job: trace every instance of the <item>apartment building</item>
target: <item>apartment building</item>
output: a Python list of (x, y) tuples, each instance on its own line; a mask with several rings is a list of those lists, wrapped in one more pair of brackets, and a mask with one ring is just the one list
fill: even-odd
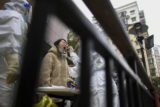
[[(148, 57), (149, 51), (146, 47), (145, 42), (145, 40), (148, 36), (149, 38), (148, 29), (148, 25), (147, 27), (146, 22), (144, 12), (143, 10), (139, 10), (139, 8), (137, 2), (131, 2), (131, 3), (121, 6), (117, 8), (116, 9), (118, 15), (122, 21), (128, 32), (130, 39), (131, 40), (133, 45), (137, 51), (137, 53), (139, 57), (147, 72), (148, 76), (159, 76), (159, 74), (157, 70), (158, 69), (155, 60), (156, 57), (155, 56), (151, 56), (153, 60), (152, 61), (150, 57)], [(136, 26), (135, 25), (137, 24), (141, 24), (143, 28), (140, 32), (138, 32), (135, 30)]]

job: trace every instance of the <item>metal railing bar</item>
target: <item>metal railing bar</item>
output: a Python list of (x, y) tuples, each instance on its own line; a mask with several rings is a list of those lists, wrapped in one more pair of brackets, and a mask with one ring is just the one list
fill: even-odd
[[(138, 105), (138, 107), (142, 107), (142, 103), (143, 103), (141, 99), (142, 99), (141, 95), (141, 91), (139, 86), (136, 82), (135, 85), (137, 97), (135, 99)], [(137, 69), (137, 62), (133, 60), (133, 65), (135, 73), (137, 74), (138, 70)]]
[(90, 70), (92, 70), (89, 68), (92, 68), (88, 65), (90, 65), (90, 52), (92, 48), (92, 44), (90, 40), (87, 37), (86, 39), (82, 39), (82, 55), (81, 62), (84, 62), (80, 64), (82, 65), (81, 66), (80, 79), (81, 83), (80, 81), (80, 98), (79, 102), (78, 107), (90, 107), (90, 72), (91, 74)]
[(143, 107), (155, 107), (155, 103), (154, 99), (149, 96), (148, 95), (145, 91), (140, 92), (142, 93), (142, 97)]
[(112, 83), (113, 85), (112, 80), (111, 76), (112, 78), (111, 73), (113, 72), (114, 68), (114, 60), (110, 58), (105, 58), (106, 64), (105, 62), (106, 66), (106, 73), (105, 71), (106, 79), (106, 107), (113, 107), (113, 86)]
[(44, 39), (46, 25), (47, 13), (44, 8), (46, 8), (46, 3), (44, 2), (37, 2), (36, 6), (35, 4), (34, 12), (32, 20), (32, 25), (31, 23), (30, 29), (27, 35), (27, 42), (25, 48), (24, 56), (22, 61), (22, 65), (20, 78), (18, 82), (18, 86), (16, 91), (16, 95), (14, 99), (15, 100), (13, 105), (11, 106), (16, 107), (32, 107), (33, 102), (32, 97), (33, 99), (34, 89), (35, 89), (38, 78), (38, 74), (39, 74), (41, 59), (40, 61), (40, 56), (42, 44), (42, 42)]
[[(137, 81), (137, 82), (144, 90), (148, 91), (146, 87), (141, 81), (139, 77), (133, 73), (133, 71), (128, 65), (124, 58), (123, 58), (113, 49), (109, 47), (113, 47), (112, 46), (107, 39), (106, 40), (107, 35), (104, 36), (104, 34), (100, 33), (81, 12), (75, 5), (72, 1), (56, 0), (58, 1), (50, 1), (51, 3), (49, 4), (56, 4), (57, 6), (57, 10), (56, 14), (68, 27), (72, 28), (74, 32), (75, 32), (79, 35), (82, 35), (81, 38), (86, 38), (85, 35), (87, 35), (87, 36), (95, 41), (96, 46), (97, 46), (101, 47), (96, 51), (102, 52), (100, 54), (104, 56), (105, 56), (105, 53), (107, 53), (114, 58), (115, 61), (121, 65), (125, 72), (127, 72), (133, 79)], [(63, 6), (63, 8), (58, 8), (61, 6)]]
[(131, 77), (130, 79), (128, 75), (127, 77), (127, 90), (128, 94), (126, 95), (128, 95), (128, 99), (129, 107), (135, 107), (135, 100), (134, 97), (135, 99), (134, 95), (136, 94), (134, 91), (135, 87), (133, 85), (133, 81)]
[[(103, 28), (109, 35), (110, 37), (122, 53), (123, 54), (124, 54), (126, 58), (133, 57), (137, 60), (139, 66), (138, 66), (141, 71), (139, 74), (140, 75), (143, 82), (148, 88), (152, 89), (152, 86), (150, 80), (149, 80), (144, 68), (141, 63), (138, 62), (140, 61), (135, 49), (134, 48), (131, 42), (127, 33), (122, 25), (120, 20), (110, 2), (110, 0), (83, 0), (88, 7), (94, 15)], [(125, 45), (125, 49), (124, 47)]]
[(120, 103), (120, 107), (128, 107), (128, 102), (127, 93), (126, 80), (125, 72), (123, 71), (120, 70), (122, 69), (118, 69), (119, 75), (118, 74), (119, 78), (119, 95)]

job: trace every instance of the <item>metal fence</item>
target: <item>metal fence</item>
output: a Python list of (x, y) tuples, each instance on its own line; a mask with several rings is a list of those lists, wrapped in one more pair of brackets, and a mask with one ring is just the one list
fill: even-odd
[(37, 0), (34, 9), (32, 21), (28, 34), (27, 39), (28, 37), (27, 43), (24, 54), (19, 85), (16, 92), (16, 96), (13, 107), (31, 107), (33, 99), (32, 99), (34, 94), (40, 68), (40, 54), (42, 50), (41, 48), (45, 33), (47, 16), (50, 15), (55, 15), (61, 20), (70, 28), (80, 36), (82, 41), (82, 52), (81, 63), (82, 61), (80, 76), (80, 96), (78, 106), (81, 107), (90, 107), (90, 92), (89, 88), (90, 80), (90, 71), (89, 52), (93, 48), (105, 58), (106, 64), (106, 78), (107, 76), (106, 84), (107, 82), (106, 89), (107, 89), (106, 98), (107, 107), (113, 107), (113, 100), (112, 89), (111, 74), (115, 67), (118, 71), (119, 77), (119, 85), (120, 107), (155, 107), (155, 103), (153, 93), (152, 85), (134, 49), (130, 40), (114, 10), (109, 0), (84, 0), (84, 1), (96, 18), (106, 33), (105, 36), (109, 36), (121, 52), (123, 54), (124, 58), (119, 55), (114, 49), (108, 40), (103, 38), (104, 34), (100, 33), (89, 21), (81, 12), (72, 1), (68, 0)]

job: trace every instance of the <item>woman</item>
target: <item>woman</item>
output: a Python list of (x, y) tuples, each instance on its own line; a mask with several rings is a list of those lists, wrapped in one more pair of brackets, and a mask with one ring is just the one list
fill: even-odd
[(50, 86), (54, 85), (61, 86), (67, 86), (67, 82), (69, 81), (69, 77), (68, 66), (66, 58), (66, 51), (67, 45), (66, 40), (62, 39), (57, 40), (54, 44), (54, 45), (48, 52), (45, 56), (43, 60), (41, 72), (40, 77), (40, 86)]

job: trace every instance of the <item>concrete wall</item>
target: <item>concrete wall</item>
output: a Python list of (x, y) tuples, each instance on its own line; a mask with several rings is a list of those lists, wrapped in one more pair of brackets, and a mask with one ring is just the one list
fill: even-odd
[(52, 47), (54, 43), (54, 42), (59, 39), (62, 38), (67, 40), (67, 36), (70, 30), (69, 29), (69, 28), (64, 25), (57, 17), (53, 16), (49, 16), (48, 19), (47, 23), (48, 23), (46, 35), (46, 42), (50, 44)]

